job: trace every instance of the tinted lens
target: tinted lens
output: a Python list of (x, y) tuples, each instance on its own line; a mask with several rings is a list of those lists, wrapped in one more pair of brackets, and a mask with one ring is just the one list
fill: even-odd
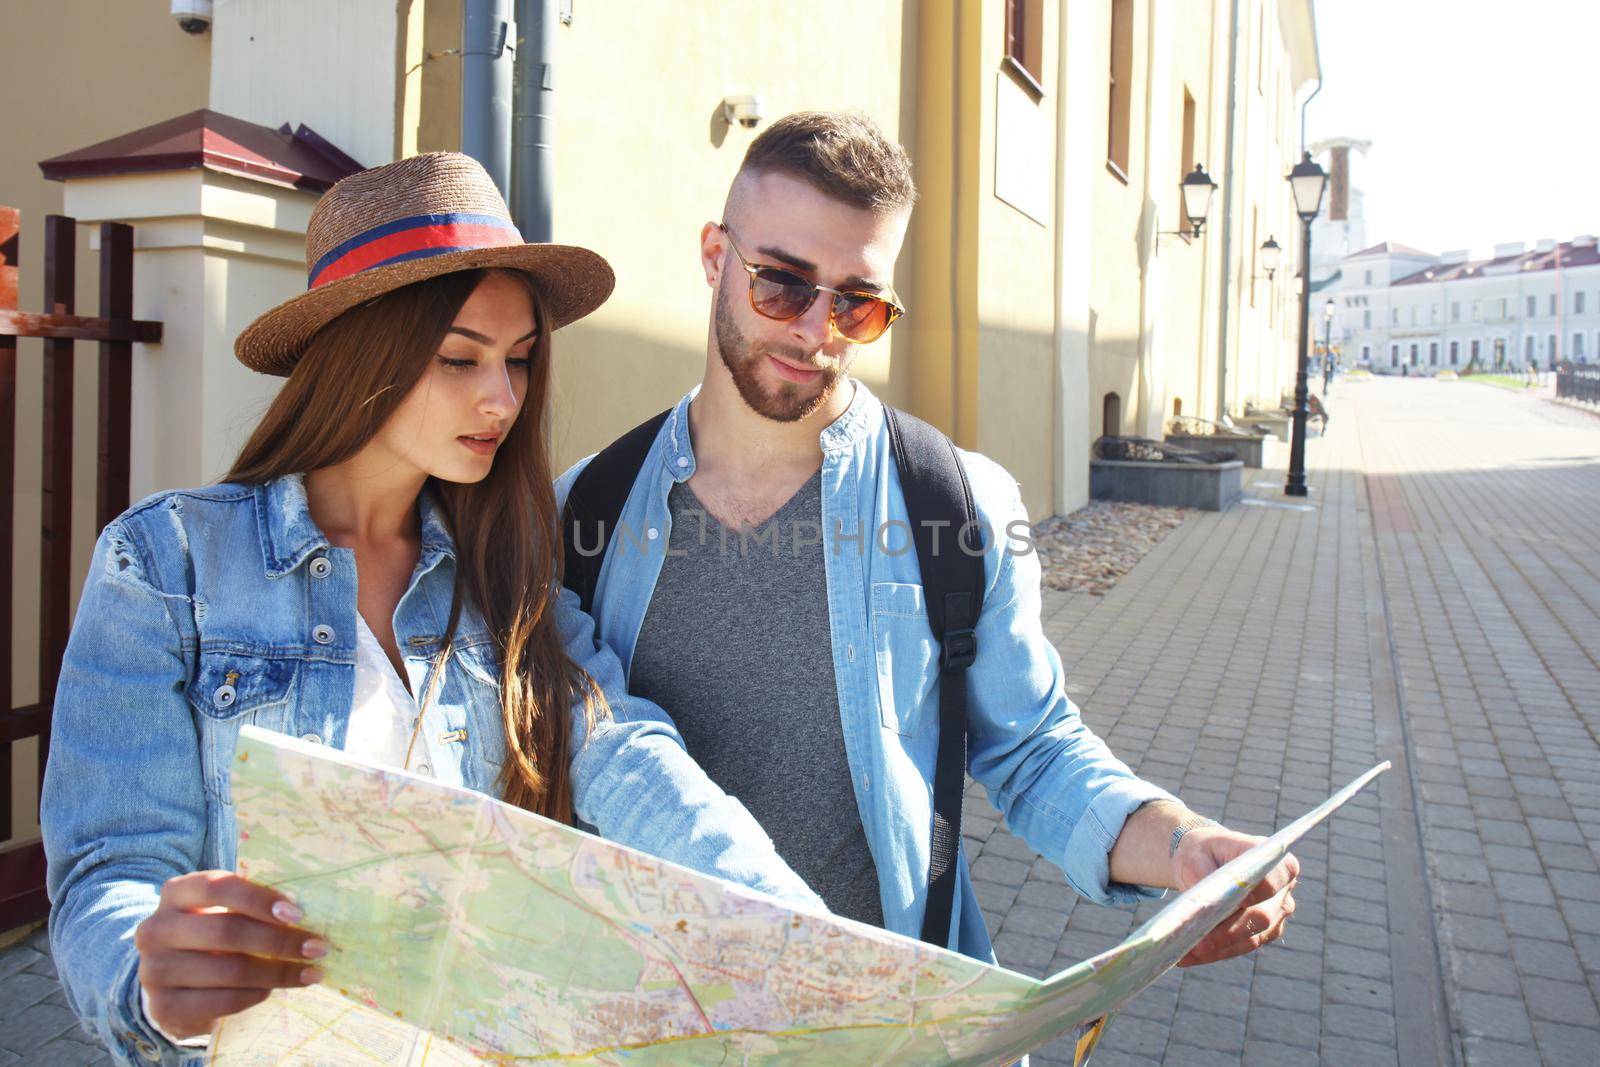
[(866, 343), (876, 339), (887, 329), (892, 319), (892, 310), (889, 304), (881, 299), (864, 294), (840, 294), (835, 297), (834, 308), (834, 326), (841, 336), (859, 343)]
[(797, 317), (808, 308), (814, 295), (814, 289), (808, 281), (794, 273), (764, 266), (752, 274), (751, 299), (754, 309), (760, 314), (773, 319), (786, 320)]

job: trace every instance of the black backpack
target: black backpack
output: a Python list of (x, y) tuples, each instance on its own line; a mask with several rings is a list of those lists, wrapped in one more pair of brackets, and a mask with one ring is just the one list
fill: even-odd
[[(888, 430), (917, 551), (930, 627), (941, 648), (939, 738), (933, 788), (933, 813), (928, 896), (921, 939), (946, 948), (950, 940), (966, 756), (967, 691), (965, 672), (977, 654), (975, 628), (981, 608), (984, 577), (982, 538), (967, 476), (951, 441), (938, 430), (916, 417), (886, 406)], [(622, 511), (650, 449), (671, 409), (628, 432), (594, 457), (573, 483), (564, 508), (565, 584), (579, 596), (585, 612), (591, 611), (599, 573)], [(941, 529), (951, 531), (938, 548)]]

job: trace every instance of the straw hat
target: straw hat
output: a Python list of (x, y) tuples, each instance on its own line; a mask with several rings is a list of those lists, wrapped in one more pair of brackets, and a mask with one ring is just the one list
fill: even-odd
[(306, 227), (308, 290), (265, 313), (241, 333), (235, 343), (236, 358), (255, 371), (282, 376), (290, 374), (312, 336), (341, 313), (400, 287), (451, 272), (477, 268), (519, 269), (532, 276), (541, 294), (551, 330), (562, 327), (592, 312), (610, 295), (615, 275), (603, 257), (583, 247), (524, 243), (494, 182), (475, 159), (458, 153), (432, 153), (411, 157), (350, 175), (334, 185), (317, 204)]

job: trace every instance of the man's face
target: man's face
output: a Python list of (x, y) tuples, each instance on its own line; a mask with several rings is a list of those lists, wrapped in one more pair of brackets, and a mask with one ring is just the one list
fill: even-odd
[[(722, 363), (747, 406), (767, 418), (785, 422), (801, 420), (826, 405), (854, 359), (857, 346), (840, 338), (830, 327), (831, 293), (820, 293), (803, 315), (784, 322), (761, 316), (750, 306), (749, 278), (725, 233), (710, 225), (702, 234), (702, 259), (715, 290), (714, 341)], [(909, 211), (881, 215), (836, 201), (804, 182), (781, 173), (739, 178), (724, 221), (738, 250), (752, 266), (779, 266), (820, 284), (843, 290), (889, 293), (890, 277), (904, 237)]]

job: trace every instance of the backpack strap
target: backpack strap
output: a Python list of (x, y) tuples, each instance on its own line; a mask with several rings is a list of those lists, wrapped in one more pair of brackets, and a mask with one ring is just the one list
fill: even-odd
[(975, 629), (981, 608), (984, 579), (983, 539), (969, 483), (955, 447), (944, 434), (921, 420), (887, 406), (885, 410), (891, 445), (909, 515), (921, 573), (930, 628), (941, 647), (939, 694), (939, 735), (933, 786), (933, 812), (928, 893), (921, 940), (946, 948), (950, 943), (966, 762), (968, 688), (964, 674), (977, 657)]
[(564, 584), (579, 595), (583, 610), (591, 613), (599, 574), (622, 511), (651, 447), (673, 409), (668, 409), (637, 426), (597, 454), (574, 480), (563, 509), (562, 526), (565, 545)]

